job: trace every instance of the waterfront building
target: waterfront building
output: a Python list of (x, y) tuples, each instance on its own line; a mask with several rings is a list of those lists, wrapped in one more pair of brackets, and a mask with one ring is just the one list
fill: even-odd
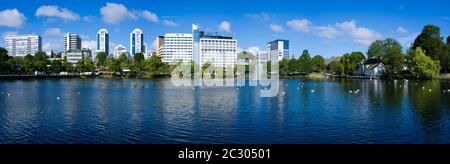
[(286, 59), (288, 60), (290, 56), (289, 55), (289, 41), (287, 40), (278, 39), (267, 43), (267, 51), (270, 59), (272, 59), (276, 56), (277, 56), (279, 61), (283, 60), (281, 59)]
[(114, 49), (114, 53), (113, 57), (116, 58), (117, 58), (123, 53), (128, 57), (126, 58), (130, 58), (130, 55), (128, 51), (125, 46), (124, 46), (121, 44), (117, 45)]
[(67, 51), (76, 50), (80, 50), (81, 48), (81, 39), (77, 34), (71, 33), (67, 33), (64, 37), (64, 50)]
[(133, 56), (137, 53), (145, 53), (144, 40), (144, 36), (142, 30), (141, 30), (137, 28), (133, 30), (131, 34), (130, 32), (130, 53), (131, 57), (135, 57)]
[(386, 68), (385, 66), (380, 59), (375, 58), (371, 58), (364, 61), (361, 61), (358, 66), (358, 70), (357, 70), (356, 74), (364, 76), (376, 77), (380, 77), (383, 76), (384, 71), (385, 73)]
[(161, 57), (163, 62), (168, 63), (173, 63), (179, 61), (184, 62), (188, 62), (193, 61), (197, 64), (202, 65), (208, 62), (213, 66), (218, 67), (227, 67), (229, 66), (234, 67), (237, 59), (237, 41), (231, 37), (223, 36), (215, 34), (208, 34), (203, 31), (200, 31), (197, 25), (192, 25), (192, 34), (186, 33), (169, 33), (161, 37), (157, 37), (157, 43), (161, 44), (157, 46), (158, 53)]
[(33, 55), (37, 52), (42, 51), (42, 40), (40, 36), (38, 35), (32, 34), (28, 34), (30, 35), (13, 35), (7, 36), (5, 37), (6, 43), (6, 49), (7, 49), (10, 56), (18, 57), (22, 57), (28, 55), (28, 54)]
[(105, 52), (106, 55), (109, 55), (109, 35), (107, 30), (103, 28), (99, 30), (97, 34), (97, 52)]
[(193, 46), (192, 48), (193, 41), (192, 34), (174, 33), (168, 33), (163, 36), (163, 43), (160, 47), (158, 52), (161, 57), (163, 62), (168, 63), (172, 63), (181, 61), (182, 62), (188, 62), (193, 60)]

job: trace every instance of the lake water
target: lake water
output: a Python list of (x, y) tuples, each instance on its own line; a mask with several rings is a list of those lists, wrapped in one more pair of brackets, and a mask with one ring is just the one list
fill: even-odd
[[(399, 80), (395, 81), (373, 80), (338, 80), (286, 79), (280, 81), (280, 92), (277, 97), (267, 98), (260, 97), (260, 87), (215, 87), (179, 88), (172, 87), (170, 79), (152, 80), (130, 80), (66, 79), (64, 80), (22, 80), (0, 81), (0, 143), (243, 143), (376, 143), (450, 143), (450, 93), (444, 91), (450, 88), (450, 81), (414, 81)], [(358, 93), (348, 93), (359, 89)]]

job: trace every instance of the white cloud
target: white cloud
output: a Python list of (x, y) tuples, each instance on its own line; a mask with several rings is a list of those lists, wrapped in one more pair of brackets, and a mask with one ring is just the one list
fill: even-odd
[(62, 32), (60, 28), (51, 28), (47, 29), (44, 33), (45, 36), (64, 36), (64, 32)]
[(305, 19), (300, 19), (302, 20), (296, 19), (292, 20), (291, 20), (286, 23), (286, 25), (292, 29), (292, 30), (301, 32), (308, 33), (310, 32), (310, 27), (311, 29), (312, 24), (309, 20)]
[(53, 5), (42, 5), (44, 6), (40, 6), (36, 11), (35, 16), (40, 17), (54, 17), (62, 19), (65, 21), (74, 21), (79, 19), (80, 17), (79, 15), (71, 11), (66, 8), (61, 8), (57, 6)]
[(168, 26), (175, 27), (173, 26), (177, 26), (179, 25), (175, 22), (170, 20), (163, 20), (163, 25)]
[(336, 38), (339, 34), (339, 31), (335, 28), (329, 25), (327, 26), (322, 26), (314, 27), (314, 34), (318, 36), (323, 38), (332, 39)]
[(140, 12), (139, 11), (139, 15), (148, 21), (156, 23), (160, 22), (159, 21), (158, 16), (154, 13), (151, 12), (147, 10), (145, 10)]
[(269, 14), (265, 13), (260, 13), (258, 14), (245, 14), (245, 17), (250, 18), (261, 21), (269, 21), (270, 17)]
[(259, 47), (253, 46), (251, 47), (250, 47), (245, 51), (252, 53), (252, 55), (257, 56), (260, 51), (261, 51)]
[(372, 42), (381, 37), (381, 34), (378, 33), (370, 29), (363, 27), (357, 27), (356, 22), (357, 21), (351, 20), (353, 21), (348, 21), (340, 23), (337, 23), (336, 25), (339, 29), (343, 31), (343, 33), (350, 37), (355, 43), (363, 45), (370, 45)]
[(284, 30), (282, 26), (275, 24), (271, 24), (270, 27), (271, 30), (275, 32), (283, 32)]
[(85, 40), (84, 42), (83, 40), (81, 44), (83, 48), (88, 48), (92, 50), (96, 50), (97, 42), (96, 40)]
[(83, 19), (83, 21), (88, 22), (94, 22), (95, 17), (93, 16), (85, 16), (81, 19)]
[(102, 17), (103, 21), (109, 24), (117, 24), (121, 22), (126, 19), (130, 19), (134, 20), (137, 19), (136, 15), (128, 10), (123, 4), (111, 3), (107, 3), (106, 6), (102, 7), (100, 10)]
[(222, 21), (219, 26), (219, 31), (224, 32), (231, 32), (231, 24), (227, 21)]
[(401, 27), (399, 27), (395, 30), (400, 33), (408, 33), (409, 31), (403, 27), (399, 26)]
[(16, 28), (20, 27), (25, 23), (26, 17), (16, 9), (5, 9), (7, 10), (0, 11), (0, 26), (16, 27)]
[(47, 42), (48, 43), (44, 43), (42, 47), (43, 51), (57, 51), (62, 50), (62, 44), (53, 43)]

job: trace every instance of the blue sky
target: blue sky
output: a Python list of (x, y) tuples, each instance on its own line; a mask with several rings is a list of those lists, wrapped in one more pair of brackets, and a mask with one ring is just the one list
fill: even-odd
[(370, 42), (376, 39), (393, 38), (399, 40), (405, 48), (411, 43), (421, 30), (424, 25), (429, 24), (440, 26), (442, 35), (446, 37), (450, 34), (450, 0), (430, 0), (426, 1), (412, 0), (343, 0), (339, 1), (321, 0), (308, 1), (296, 0), (153, 0), (136, 0), (124, 1), (110, 0), (106, 1), (100, 0), (25, 0), (21, 1), (13, 0), (2, 0), (0, 7), (0, 32), (2, 39), (0, 46), (5, 46), (3, 37), (9, 34), (17, 34), (36, 33), (43, 37), (43, 46), (45, 50), (53, 49), (58, 51), (63, 49), (63, 33), (72, 32), (81, 35), (84, 47), (95, 47), (96, 33), (101, 28), (105, 28), (109, 31), (111, 46), (122, 44), (129, 48), (129, 33), (135, 28), (141, 28), (144, 32), (145, 41), (150, 47), (156, 36), (171, 32), (180, 33), (190, 33), (192, 23), (199, 24), (202, 30), (213, 32), (235, 37), (238, 41), (238, 46), (242, 49), (264, 49), (268, 41), (278, 39), (286, 39), (290, 40), (291, 53), (298, 56), (303, 49), (308, 49), (313, 56), (318, 54), (328, 57), (341, 55), (346, 52), (357, 51), (366, 52)]

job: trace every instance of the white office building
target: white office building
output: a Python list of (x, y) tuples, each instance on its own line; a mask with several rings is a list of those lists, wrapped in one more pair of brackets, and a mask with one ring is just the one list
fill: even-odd
[(5, 41), (6, 39), (6, 49), (7, 49), (10, 56), (18, 57), (22, 57), (27, 55), (29, 54), (33, 55), (37, 52), (42, 51), (42, 40), (40, 36), (35, 34), (32, 34), (28, 35), (14, 35), (6, 36)]
[(109, 55), (109, 35), (107, 30), (103, 28), (99, 30), (97, 34), (97, 52), (105, 52), (106, 55)]
[(163, 43), (160, 48), (159, 47), (158, 53), (161, 57), (163, 62), (168, 63), (172, 63), (181, 61), (182, 62), (188, 62), (193, 60), (193, 39), (192, 34), (172, 33), (168, 33), (170, 34), (165, 34), (163, 38)]
[(65, 54), (67, 62), (75, 64), (76, 63), (80, 61), (83, 61), (84, 57), (83, 51), (81, 50), (73, 50), (65, 52)]
[(137, 53), (145, 53), (144, 38), (143, 31), (137, 28), (136, 29), (135, 28), (131, 34), (130, 32), (130, 53), (131, 57), (135, 57), (133, 56)]
[(127, 57), (128, 58), (130, 58), (130, 55), (128, 51), (125, 46), (124, 46), (120, 44), (118, 45), (114, 48), (114, 58), (118, 58), (123, 52)]
[(232, 39), (231, 37), (215, 36), (204, 36), (200, 38), (199, 45), (199, 64), (202, 65), (208, 62), (213, 66), (218, 67), (225, 67), (232, 66), (236, 63), (237, 57), (237, 40)]
[(202, 31), (199, 31), (198, 26), (193, 25), (192, 34), (172, 33), (167, 34), (162, 37), (160, 35), (158, 38), (157, 52), (161, 57), (163, 62), (168, 63), (173, 63), (177, 61), (188, 62), (193, 61), (201, 65), (205, 64), (207, 62), (216, 67), (223, 67), (234, 66), (236, 62), (237, 58), (237, 41), (231, 37), (220, 36), (213, 34), (206, 34)]
[(286, 59), (286, 60), (290, 59), (289, 48), (289, 41), (287, 40), (283, 40), (279, 39), (269, 42), (267, 45), (268, 56), (271, 60), (272, 59), (276, 56), (277, 56), (279, 61), (283, 60), (281, 59)]
[(64, 43), (65, 51), (76, 50), (80, 50), (81, 48), (81, 38), (76, 34), (71, 33), (67, 33), (64, 37)]

